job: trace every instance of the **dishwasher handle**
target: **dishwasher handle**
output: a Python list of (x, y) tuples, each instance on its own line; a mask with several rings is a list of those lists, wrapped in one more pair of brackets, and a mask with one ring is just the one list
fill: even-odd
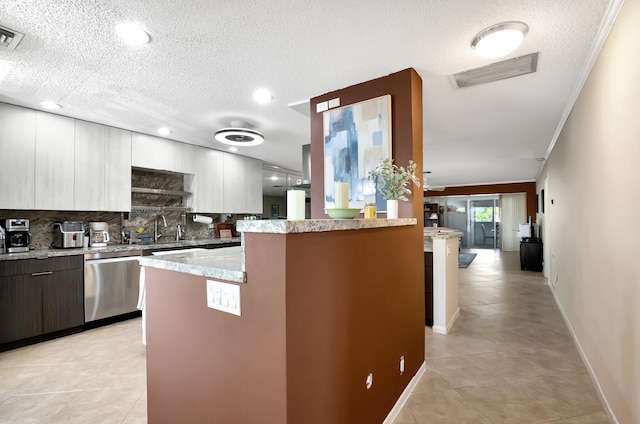
[(44, 272), (38, 272), (30, 274), (33, 276), (40, 276), (49, 275), (53, 274), (53, 271), (46, 271)]

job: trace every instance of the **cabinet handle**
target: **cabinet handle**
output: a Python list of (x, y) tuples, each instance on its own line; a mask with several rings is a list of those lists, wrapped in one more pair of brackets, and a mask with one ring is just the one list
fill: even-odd
[(51, 271), (47, 271), (45, 272), (40, 272), (30, 274), (33, 276), (40, 276), (53, 274), (53, 272)]

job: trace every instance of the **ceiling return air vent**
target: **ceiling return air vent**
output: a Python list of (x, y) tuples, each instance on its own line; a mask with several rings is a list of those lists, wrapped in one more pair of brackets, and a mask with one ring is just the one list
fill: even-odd
[(536, 72), (537, 68), (538, 52), (532, 54), (494, 63), (484, 66), (470, 69), (450, 74), (449, 77), (455, 88), (462, 88), (487, 83)]
[(0, 48), (12, 50), (16, 48), (16, 47), (24, 36), (23, 34), (2, 26), (0, 26)]

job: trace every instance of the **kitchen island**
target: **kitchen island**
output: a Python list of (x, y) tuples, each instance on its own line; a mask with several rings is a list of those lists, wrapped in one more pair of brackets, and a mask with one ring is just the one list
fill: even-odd
[(455, 229), (439, 227), (424, 227), (424, 248), (425, 274), (432, 271), (431, 283), (433, 287), (428, 287), (429, 278), (425, 278), (425, 290), (427, 301), (432, 297), (432, 329), (434, 333), (445, 334), (449, 332), (459, 315), (458, 290), (458, 263), (459, 241), (463, 233)]
[[(234, 265), (212, 264), (203, 252), (140, 259), (146, 274), (148, 420), (151, 424), (187, 421), (194, 423), (226, 422), (243, 423), (382, 423), (405, 391), (410, 389), (424, 369), (424, 313), (423, 268), (416, 265), (422, 261), (420, 230), (416, 231), (416, 218), (393, 220), (238, 221), (238, 231), (242, 232), (243, 246), (234, 250), (222, 249)], [(238, 292), (223, 301), (232, 311), (217, 310), (208, 306), (220, 302), (219, 282)], [(216, 278), (202, 275), (202, 267), (209, 267), (211, 272), (243, 272), (242, 282), (229, 275)]]

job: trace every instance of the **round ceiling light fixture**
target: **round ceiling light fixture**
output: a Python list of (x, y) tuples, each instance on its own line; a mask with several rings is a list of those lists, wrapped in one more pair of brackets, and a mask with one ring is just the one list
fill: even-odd
[(62, 108), (63, 107), (59, 104), (52, 101), (42, 101), (41, 103), (40, 101), (40, 105), (48, 109), (49, 109), (53, 110)]
[(135, 24), (131, 23), (122, 23), (116, 26), (116, 32), (121, 39), (127, 44), (132, 46), (136, 46), (143, 45), (149, 43), (150, 39), (150, 35), (145, 31)]
[(512, 52), (520, 46), (529, 28), (525, 23), (516, 21), (510, 21), (497, 24), (485, 29), (479, 33), (472, 39), (471, 46), (476, 52), (480, 56), (484, 58), (496, 58), (504, 56)]
[(215, 132), (215, 139), (221, 143), (233, 146), (255, 146), (264, 143), (264, 136), (257, 131), (245, 128), (224, 128)]

